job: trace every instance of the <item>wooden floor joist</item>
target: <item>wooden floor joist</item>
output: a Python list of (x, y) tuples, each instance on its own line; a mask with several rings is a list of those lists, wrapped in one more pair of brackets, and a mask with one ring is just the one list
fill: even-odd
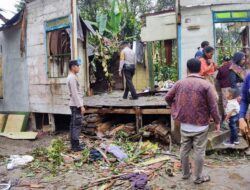
[[(136, 109), (134, 108), (92, 108), (86, 107), (86, 113), (90, 113), (107, 114), (136, 114)], [(158, 108), (154, 109), (146, 108), (140, 108), (142, 116), (143, 115), (153, 115), (155, 114), (166, 115), (170, 114), (170, 108)]]

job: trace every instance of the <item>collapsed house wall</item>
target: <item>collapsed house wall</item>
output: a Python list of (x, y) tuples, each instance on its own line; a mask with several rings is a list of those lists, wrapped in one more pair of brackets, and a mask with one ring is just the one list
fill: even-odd
[[(66, 84), (67, 76), (54, 78), (49, 78), (48, 75), (47, 46), (45, 45), (47, 39), (45, 29), (45, 22), (62, 17), (70, 16), (71, 10), (71, 0), (47, 0), (39, 1), (37, 0), (27, 4), (27, 9), (28, 13), (27, 20), (27, 60), (29, 76), (30, 79), (29, 86), (30, 112), (52, 113), (63, 114), (69, 114), (70, 112), (68, 105), (69, 98), (68, 89)], [(77, 44), (78, 46), (79, 57), (82, 63), (80, 67), (79, 80), (80, 80), (81, 88), (85, 90), (84, 82), (86, 78), (86, 62), (85, 56), (86, 56), (83, 52), (83, 44), (79, 40), (73, 47), (72, 42), (72, 31), (69, 30), (71, 39), (71, 56), (72, 54), (72, 48), (77, 48)], [(76, 29), (76, 26), (73, 27)]]
[(197, 49), (200, 45), (202, 41), (206, 40), (210, 42), (211, 46), (215, 46), (215, 42), (213, 16), (213, 11), (229, 11), (246, 10), (250, 10), (250, 0), (244, 1), (216, 1), (210, 0), (212, 1), (207, 1), (199, 0), (198, 2), (188, 1), (180, 1), (181, 9), (181, 51), (181, 65), (180, 70), (182, 79), (187, 75), (186, 63), (188, 59), (193, 58)]
[(0, 58), (2, 63), (2, 78), (0, 79), (3, 85), (1, 90), (3, 90), (3, 96), (0, 100), (0, 112), (29, 112), (28, 85), (28, 77), (27, 64), (25, 60), (25, 55), (21, 58), (20, 49), (20, 23), (19, 25), (9, 28), (0, 32), (0, 48), (1, 54)]

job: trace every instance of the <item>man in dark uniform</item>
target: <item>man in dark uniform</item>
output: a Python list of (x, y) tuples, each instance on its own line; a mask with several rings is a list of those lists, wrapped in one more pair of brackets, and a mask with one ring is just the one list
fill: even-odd
[(136, 63), (136, 59), (135, 54), (129, 46), (129, 43), (127, 42), (123, 42), (121, 45), (120, 61), (119, 72), (119, 76), (122, 76), (122, 71), (124, 75), (126, 80), (126, 86), (125, 91), (123, 97), (123, 99), (127, 99), (129, 91), (130, 91), (133, 100), (139, 99), (138, 98), (135, 88), (132, 81), (133, 77), (135, 73)]
[(69, 89), (70, 95), (70, 99), (69, 104), (71, 111), (71, 118), (70, 129), (71, 149), (74, 151), (80, 151), (84, 149), (84, 145), (79, 143), (79, 137), (82, 127), (82, 122), (83, 114), (85, 113), (85, 109), (83, 105), (83, 95), (78, 79), (77, 74), (80, 70), (78, 60), (70, 60), (69, 65), (70, 73), (67, 78), (67, 84)]

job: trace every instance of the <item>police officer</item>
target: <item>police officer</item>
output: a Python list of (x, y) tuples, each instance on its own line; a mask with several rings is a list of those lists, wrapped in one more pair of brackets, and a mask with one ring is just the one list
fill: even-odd
[(123, 97), (123, 99), (127, 99), (129, 91), (130, 91), (133, 100), (139, 99), (138, 98), (138, 94), (137, 96), (136, 91), (132, 81), (133, 77), (135, 73), (136, 63), (136, 58), (134, 53), (130, 47), (129, 43), (127, 42), (122, 42), (121, 47), (120, 59), (119, 74), (120, 78), (122, 75), (122, 71), (124, 75), (126, 80), (126, 86), (125, 91)]
[(70, 99), (69, 104), (71, 111), (70, 133), (71, 145), (71, 149), (74, 151), (80, 151), (84, 149), (84, 145), (79, 143), (79, 136), (82, 128), (82, 124), (83, 114), (85, 113), (85, 109), (83, 105), (83, 94), (80, 88), (80, 86), (77, 75), (80, 69), (78, 60), (70, 60), (69, 65), (70, 73), (67, 78), (67, 84), (69, 89), (70, 95)]

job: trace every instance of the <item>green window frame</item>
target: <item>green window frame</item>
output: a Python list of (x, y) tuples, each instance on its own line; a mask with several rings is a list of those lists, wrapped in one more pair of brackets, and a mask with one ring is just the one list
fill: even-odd
[(233, 22), (250, 22), (250, 10), (243, 10), (241, 11), (223, 11), (213, 12), (213, 19), (214, 23), (218, 23)]

